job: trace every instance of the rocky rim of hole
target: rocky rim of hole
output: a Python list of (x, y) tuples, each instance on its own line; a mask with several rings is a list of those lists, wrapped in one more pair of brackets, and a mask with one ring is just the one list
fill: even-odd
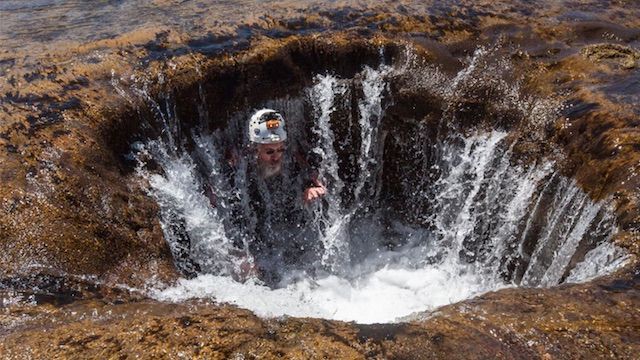
[[(196, 84), (204, 75), (243, 64), (258, 63), (290, 44), (315, 37), (253, 40), (248, 49), (212, 58), (199, 54), (139, 62), (150, 54), (143, 48), (147, 41), (168, 49), (167, 36), (143, 37), (143, 43), (127, 47), (112, 39), (78, 48), (67, 54), (51, 54), (48, 63), (1, 84), (3, 122), (0, 126), (1, 198), (0, 243), (5, 251), (0, 257), (0, 270), (9, 277), (27, 279), (32, 273), (57, 271), (66, 284), (49, 275), (34, 280), (36, 284), (50, 283), (54, 292), (76, 294), (71, 298), (102, 298), (55, 308), (27, 305), (8, 309), (0, 320), (11, 333), (1, 332), (0, 352), (17, 358), (27, 353), (39, 357), (117, 354), (162, 354), (178, 352), (194, 356), (228, 357), (240, 354), (268, 357), (299, 356), (370, 358), (476, 358), (502, 356), (506, 358), (562, 358), (572, 354), (631, 357), (638, 353), (637, 308), (639, 283), (637, 263), (632, 262), (622, 271), (586, 284), (562, 286), (550, 289), (507, 289), (445, 307), (404, 324), (362, 326), (312, 319), (261, 320), (244, 310), (203, 304), (161, 305), (115, 291), (95, 290), (91, 284), (142, 284), (153, 276), (166, 282), (178, 278), (158, 224), (156, 206), (146, 196), (119, 157), (137, 123), (137, 108), (113, 92), (111, 71), (124, 78), (164, 72), (178, 90)], [(638, 118), (630, 108), (597, 89), (606, 79), (629, 75), (629, 56), (610, 54), (616, 47), (604, 46), (607, 54), (597, 55), (598, 47), (580, 54), (594, 39), (575, 44), (575, 36), (592, 37), (610, 30), (628, 44), (634, 37), (620, 25), (608, 26), (593, 22), (546, 27), (542, 21), (534, 25), (540, 38), (512, 54), (518, 67), (527, 73), (526, 86), (542, 94), (567, 93), (566, 121), (555, 126), (552, 139), (564, 150), (564, 168), (594, 200), (613, 195), (621, 231), (615, 241), (635, 255), (639, 254), (637, 178), (629, 180), (630, 171), (640, 162)], [(382, 22), (393, 44), (400, 33), (432, 31), (435, 37), (399, 35), (432, 52), (432, 56), (452, 59), (454, 64), (481, 42), (494, 41), (499, 30), (515, 43), (531, 38), (530, 27), (489, 21), (466, 24), (464, 11), (439, 29), (437, 19)], [(380, 40), (333, 34), (313, 41), (327, 41), (329, 46), (353, 46), (353, 39), (378, 49)], [(103, 47), (114, 50), (99, 62), (72, 61)], [(43, 333), (37, 319), (58, 319), (57, 325)], [(194, 349), (193, 338), (205, 335), (206, 341)], [(88, 291), (69, 291), (58, 289), (77, 286)], [(100, 323), (86, 323), (90, 317), (101, 317)], [(145, 336), (130, 336), (131, 328)], [(502, 13), (512, 20), (518, 16)], [(113, 134), (125, 135), (119, 141)]]

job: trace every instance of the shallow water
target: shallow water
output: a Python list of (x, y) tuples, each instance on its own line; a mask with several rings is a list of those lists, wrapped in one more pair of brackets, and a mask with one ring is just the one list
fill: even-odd
[[(225, 1), (221, 0), (144, 0), (138, 1), (118, 0), (85, 1), (81, 0), (5, 0), (0, 2), (0, 50), (7, 56), (12, 56), (16, 50), (28, 50), (28, 56), (43, 54), (69, 43), (83, 44), (92, 41), (109, 39), (129, 33), (142, 32), (156, 33), (167, 30), (188, 35), (193, 39), (200, 39), (189, 44), (195, 51), (231, 38), (237, 41), (252, 34), (252, 24), (266, 24), (273, 18), (279, 18), (286, 24), (308, 14), (314, 14), (319, 8), (334, 9), (326, 14), (327, 18), (334, 22), (330, 27), (341, 28), (357, 25), (358, 18), (366, 16), (370, 11), (381, 10), (399, 14), (421, 14), (442, 15), (449, 14), (453, 10), (463, 9), (467, 16), (473, 17), (482, 15), (470, 5), (458, 0), (434, 1), (379, 1), (365, 0), (353, 1), (337, 0), (331, 1), (305, 0), (301, 1), (281, 0), (270, 1), (244, 0)], [(638, 15), (638, 11), (631, 8), (619, 11), (608, 6), (609, 2), (602, 0), (578, 3), (570, 0), (557, 1), (547, 0), (532, 5), (525, 1), (510, 2), (509, 11), (526, 16), (535, 16), (536, 12), (545, 10), (549, 13), (556, 13), (555, 18), (559, 20), (565, 19), (615, 22), (621, 18), (632, 18)], [(486, 10), (499, 13), (504, 5), (492, 3)], [(278, 35), (277, 31), (270, 35)]]

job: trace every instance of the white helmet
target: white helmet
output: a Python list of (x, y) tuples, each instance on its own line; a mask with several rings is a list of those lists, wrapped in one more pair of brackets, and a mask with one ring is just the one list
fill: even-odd
[(281, 114), (271, 109), (260, 109), (250, 118), (249, 127), (249, 140), (254, 143), (263, 144), (269, 144), (281, 142), (287, 140), (287, 134), (285, 128), (285, 122)]

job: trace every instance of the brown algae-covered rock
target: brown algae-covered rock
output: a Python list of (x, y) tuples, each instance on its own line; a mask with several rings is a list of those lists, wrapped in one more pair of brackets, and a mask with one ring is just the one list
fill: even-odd
[[(611, 81), (633, 77), (638, 66), (638, 9), (630, 2), (615, 2), (595, 20), (573, 21), (600, 12), (597, 1), (572, 2), (579, 10), (569, 11), (553, 0), (540, 7), (523, 2), (461, 2), (451, 6), (404, 2), (397, 7), (383, 4), (366, 11), (324, 4), (291, 21), (289, 12), (278, 6), (269, 17), (252, 18), (225, 25), (210, 23), (202, 27), (211, 34), (189, 34), (166, 26), (133, 30), (113, 38), (80, 43), (70, 42), (49, 53), (2, 52), (0, 88), (0, 231), (2, 291), (0, 353), (5, 358), (109, 357), (174, 358), (565, 358), (633, 358), (640, 352), (638, 267), (633, 261), (617, 274), (585, 284), (543, 289), (506, 289), (446, 307), (399, 324), (361, 325), (314, 319), (260, 319), (248, 311), (209, 303), (166, 304), (145, 299), (144, 293), (126, 294), (115, 284), (142, 287), (151, 279), (169, 283), (179, 277), (159, 224), (157, 205), (145, 192), (143, 183), (123, 157), (146, 114), (138, 99), (123, 97), (116, 89), (147, 81), (151, 97), (169, 87), (187, 99), (201, 83), (211, 95), (209, 115), (223, 117), (235, 107), (243, 107), (247, 92), (260, 99), (277, 95), (257, 92), (250, 78), (266, 70), (288, 69), (288, 79), (272, 88), (283, 95), (303, 85), (305, 71), (331, 67), (348, 71), (373, 58), (381, 47), (410, 43), (422, 57), (454, 72), (477, 45), (498, 41), (518, 47), (512, 57), (516, 68), (525, 76), (524, 86), (540, 94), (561, 93), (571, 105), (551, 130), (550, 141), (563, 152), (562, 170), (595, 200), (613, 197), (619, 229), (615, 242), (636, 256), (640, 254), (639, 175), (640, 161), (638, 109), (632, 93), (612, 94)], [(25, 281), (35, 287), (50, 283), (50, 276), (89, 278), (56, 289), (75, 289), (68, 301), (36, 301), (34, 305), (13, 302), (14, 292), (29, 293), (24, 289), (11, 289), (11, 279), (25, 279), (37, 272), (45, 275)], [(523, 142), (521, 155), (550, 151), (548, 146)], [(237, 29), (244, 26), (253, 35), (242, 39)], [(149, 74), (164, 74), (166, 83), (151, 80)], [(92, 280), (105, 286), (93, 289)], [(236, 41), (219, 44), (237, 35)]]

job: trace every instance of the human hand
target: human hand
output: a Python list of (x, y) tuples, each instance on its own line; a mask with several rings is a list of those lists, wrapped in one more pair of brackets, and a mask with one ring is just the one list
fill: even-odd
[(326, 194), (326, 187), (318, 180), (316, 179), (313, 181), (315, 186), (312, 186), (304, 190), (303, 199), (305, 204), (309, 204), (318, 199), (322, 197)]

